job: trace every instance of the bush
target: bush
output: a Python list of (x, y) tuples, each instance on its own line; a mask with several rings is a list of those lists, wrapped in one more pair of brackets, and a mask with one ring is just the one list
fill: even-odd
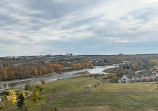
[(1, 93), (3, 94), (1, 95), (9, 95), (9, 92), (5, 91)]
[(40, 94), (38, 89), (34, 89), (34, 90), (30, 92), (30, 100), (32, 100), (34, 104), (35, 106), (35, 104), (40, 98)]
[(25, 90), (31, 90), (32, 88), (31, 84), (27, 83), (25, 85)]
[(43, 80), (40, 82), (43, 84), (45, 84), (45, 81)]
[(109, 81), (112, 83), (117, 83), (118, 82), (118, 78), (113, 78)]
[(41, 92), (44, 88), (42, 84), (41, 83), (37, 83), (35, 87), (37, 89)]

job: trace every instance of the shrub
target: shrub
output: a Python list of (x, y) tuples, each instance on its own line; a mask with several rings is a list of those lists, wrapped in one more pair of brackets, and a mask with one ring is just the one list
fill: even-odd
[(45, 84), (45, 81), (43, 80), (40, 82), (43, 84)]
[(109, 81), (112, 83), (117, 83), (118, 82), (118, 78), (113, 78)]
[(37, 83), (35, 87), (37, 89), (41, 92), (44, 88), (42, 84), (41, 83)]
[(33, 101), (34, 105), (35, 105), (35, 104), (40, 98), (40, 94), (38, 89), (34, 89), (34, 90), (30, 92), (30, 100)]
[(3, 94), (1, 95), (9, 95), (9, 92), (5, 91), (1, 93)]
[(25, 85), (25, 90), (31, 90), (32, 88), (31, 84), (27, 83)]

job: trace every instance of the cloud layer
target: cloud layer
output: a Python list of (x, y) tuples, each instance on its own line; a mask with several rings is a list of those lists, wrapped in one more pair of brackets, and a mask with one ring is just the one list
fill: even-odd
[[(150, 52), (148, 53), (156, 52), (156, 46), (148, 45), (145, 44), (152, 43), (158, 40), (158, 0), (103, 0), (61, 0), (1, 0), (0, 3), (0, 53), (8, 55), (25, 55), (48, 54), (58, 54), (67, 53), (71, 52), (77, 54), (115, 54), (120, 52), (127, 53), (140, 53), (145, 53)], [(141, 44), (147, 47), (138, 46), (138, 44)], [(135, 46), (140, 47), (136, 50)], [(132, 45), (125, 45), (127, 44), (134, 44)]]

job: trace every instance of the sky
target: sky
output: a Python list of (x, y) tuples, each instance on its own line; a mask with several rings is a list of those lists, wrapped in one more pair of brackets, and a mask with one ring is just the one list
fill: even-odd
[(158, 0), (0, 0), (0, 56), (15, 56), (28, 55), (63, 54), (72, 53), (76, 55), (81, 54), (100, 54), (104, 55), (117, 54), (121, 53), (126, 54), (158, 53)]

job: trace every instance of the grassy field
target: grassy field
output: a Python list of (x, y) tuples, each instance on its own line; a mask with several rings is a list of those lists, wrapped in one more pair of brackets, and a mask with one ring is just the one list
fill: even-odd
[[(150, 82), (150, 83), (144, 82), (146, 83), (133, 83), (129, 84), (117, 83), (103, 83), (99, 80), (93, 77), (78, 77), (80, 78), (75, 78), (64, 80), (59, 80), (55, 82), (45, 84), (44, 86), (45, 88), (42, 92), (41, 100), (39, 100), (35, 106), (29, 101), (27, 99), (27, 103), (30, 107), (29, 108), (30, 111), (84, 111), (157, 111), (158, 109), (158, 87), (157, 89), (158, 84)], [(95, 88), (95, 85), (98, 81), (98, 84)]]

